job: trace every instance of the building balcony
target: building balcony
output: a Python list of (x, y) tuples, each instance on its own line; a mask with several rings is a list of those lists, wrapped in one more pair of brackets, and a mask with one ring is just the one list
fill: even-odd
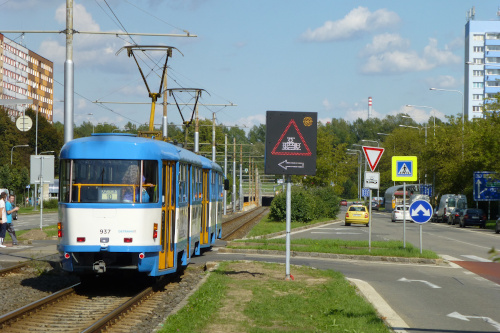
[(500, 75), (488, 75), (485, 77), (485, 81), (488, 82), (493, 82), (499, 80), (500, 80)]
[(485, 54), (486, 57), (500, 57), (500, 50), (496, 51), (486, 51)]
[(485, 87), (485, 93), (489, 94), (493, 94), (500, 93), (500, 86), (496, 87)]
[(484, 45), (500, 45), (500, 39), (486, 39)]

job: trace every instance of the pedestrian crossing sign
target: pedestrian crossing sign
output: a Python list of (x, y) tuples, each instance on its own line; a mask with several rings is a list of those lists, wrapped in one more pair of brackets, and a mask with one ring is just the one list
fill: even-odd
[(417, 156), (392, 156), (392, 181), (417, 181)]

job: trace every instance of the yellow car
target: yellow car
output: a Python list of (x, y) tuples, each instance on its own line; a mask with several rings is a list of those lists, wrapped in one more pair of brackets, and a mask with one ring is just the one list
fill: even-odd
[(364, 224), (369, 227), (369, 211), (367, 207), (363, 205), (355, 204), (357, 205), (351, 205), (348, 209), (345, 216), (345, 225), (350, 227), (351, 223), (356, 224)]

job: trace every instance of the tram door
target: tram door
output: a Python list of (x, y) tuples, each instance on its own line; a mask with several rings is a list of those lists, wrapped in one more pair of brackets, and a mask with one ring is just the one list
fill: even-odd
[(162, 173), (163, 184), (162, 189), (163, 189), (162, 198), (163, 198), (162, 209), (161, 243), (162, 249), (159, 256), (159, 269), (164, 269), (174, 267), (174, 246), (175, 242), (174, 238), (175, 232), (175, 208), (176, 204), (175, 177), (174, 179), (175, 171), (175, 162), (163, 162)]
[(209, 181), (210, 181), (209, 177), (208, 170), (203, 170), (203, 177), (202, 181), (203, 181), (202, 204), (202, 215), (201, 226), (200, 243), (201, 245), (208, 244), (209, 237), (208, 233), (209, 213)]

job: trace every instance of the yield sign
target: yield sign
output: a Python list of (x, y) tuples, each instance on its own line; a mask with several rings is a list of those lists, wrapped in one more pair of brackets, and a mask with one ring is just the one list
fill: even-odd
[(372, 172), (376, 169), (376, 165), (377, 166), (384, 151), (384, 148), (374, 147), (364, 146), (362, 147), (364, 152), (364, 153)]

